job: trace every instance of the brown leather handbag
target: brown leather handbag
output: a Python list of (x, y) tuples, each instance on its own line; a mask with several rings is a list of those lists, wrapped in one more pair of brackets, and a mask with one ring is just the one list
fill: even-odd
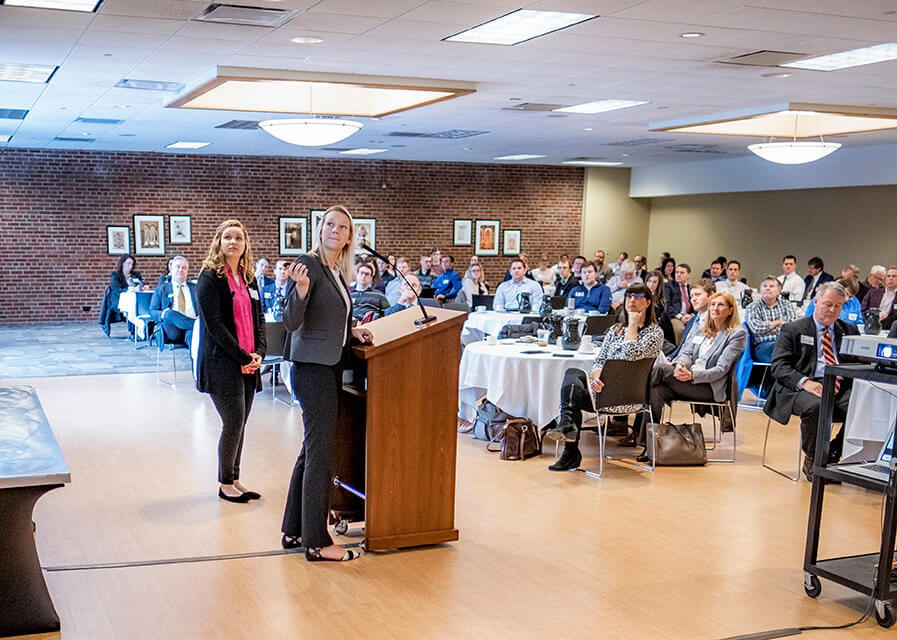
[[(541, 454), (541, 443), (536, 425), (528, 419), (516, 417), (509, 417), (503, 429), (497, 437), (501, 460), (522, 460), (526, 458)], [(496, 443), (490, 443), (486, 448), (491, 451), (496, 451), (490, 446)]]
[(655, 465), (660, 466), (702, 466), (706, 464), (706, 452), (701, 425), (697, 423), (691, 424), (674, 424), (667, 422), (654, 425), (656, 453)]

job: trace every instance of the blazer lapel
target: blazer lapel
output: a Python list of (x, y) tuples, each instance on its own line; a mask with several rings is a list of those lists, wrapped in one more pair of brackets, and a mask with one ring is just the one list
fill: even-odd
[(337, 296), (341, 304), (345, 309), (345, 301), (344, 297), (338, 288), (343, 287), (347, 297), (349, 294), (347, 288), (342, 283), (342, 277), (340, 273), (339, 281), (335, 278), (330, 268), (323, 261), (319, 259), (319, 262), (327, 280), (334, 289)]

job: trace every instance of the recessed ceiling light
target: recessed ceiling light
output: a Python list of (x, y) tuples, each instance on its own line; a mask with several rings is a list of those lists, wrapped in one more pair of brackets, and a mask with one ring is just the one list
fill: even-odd
[(120, 79), (114, 86), (117, 88), (123, 88), (141, 90), (161, 91), (176, 92), (181, 91), (184, 87), (183, 83), (163, 81), (151, 81), (136, 79)]
[(1, 3), (9, 6), (13, 6), (55, 9), (88, 12), (94, 12), (103, 0), (5, 0)]
[(167, 145), (166, 148), (177, 149), (198, 149), (202, 148), (211, 144), (212, 143), (206, 142), (198, 142), (180, 141)]
[(584, 128), (584, 131), (591, 132), (589, 131), (593, 131), (593, 128), (591, 127), (588, 127)]
[(0, 65), (0, 81), (7, 81), (37, 83), (48, 83), (58, 67), (54, 66), (26, 64), (4, 63)]
[(526, 160), (542, 158), (546, 157), (545, 155), (527, 154), (519, 154), (515, 155), (509, 155), (505, 156), (493, 157), (493, 160)]
[(624, 163), (615, 161), (602, 161), (581, 159), (583, 160), (572, 160), (564, 161), (561, 163), (565, 165), (586, 166), (620, 166)]
[(792, 76), (792, 73), (783, 72), (778, 73), (772, 73), (762, 74), (762, 77), (767, 78), (788, 78)]
[(696, 38), (703, 37), (705, 34), (702, 32), (686, 32), (681, 34), (680, 35), (681, 38)]
[(360, 148), (351, 149), (339, 152), (342, 155), (371, 155), (388, 151), (388, 149), (361, 148)]
[(309, 36), (300, 36), (289, 39), (292, 42), (298, 44), (316, 44), (321, 43), (325, 40), (319, 37)]
[(649, 104), (649, 101), (637, 101), (613, 99), (608, 99), (555, 109), (553, 111), (558, 112), (588, 114), (594, 114)]
[(3, 134), (1, 135), (0, 136), (0, 143), (5, 143), (9, 141), (13, 135), (9, 134)]
[(897, 43), (884, 43), (878, 45), (832, 54), (785, 63), (779, 66), (785, 67), (824, 71), (832, 71), (886, 61), (897, 59)]
[(446, 38), (444, 41), (507, 45), (515, 45), (586, 21), (599, 17), (595, 14), (588, 14), (520, 9)]

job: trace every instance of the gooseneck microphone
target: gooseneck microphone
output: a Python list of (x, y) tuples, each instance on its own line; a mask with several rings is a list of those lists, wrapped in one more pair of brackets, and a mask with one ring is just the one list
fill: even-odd
[[(415, 296), (422, 313), (422, 317), (414, 321), (415, 326), (422, 328), (428, 323), (437, 320), (436, 316), (429, 315), (417, 292), (400, 270), (396, 269), (396, 271), (406, 284)], [(385, 263), (389, 265), (388, 259), (363, 242), (360, 248), (376, 258), (380, 259)]]

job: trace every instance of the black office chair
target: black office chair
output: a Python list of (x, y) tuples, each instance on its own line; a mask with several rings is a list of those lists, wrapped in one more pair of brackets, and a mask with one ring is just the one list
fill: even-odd
[(433, 298), (435, 294), (435, 289), (432, 287), (423, 287), (418, 295), (422, 298)]
[(470, 311), (469, 307), (464, 303), (450, 302), (446, 302), (441, 306), (445, 309), (453, 310), (458, 311), (462, 311), (466, 313)]
[(266, 355), (262, 361), (262, 365), (271, 367), (271, 384), (272, 399), (283, 403), (292, 406), (294, 398), (292, 392), (289, 402), (283, 400), (278, 397), (276, 392), (277, 374), (281, 364), (284, 360), (283, 356), (284, 346), (286, 339), (286, 332), (282, 322), (267, 322), (265, 326), (266, 330)]
[(607, 314), (609, 315), (589, 316), (586, 319), (586, 326), (584, 334), (592, 336), (603, 336), (609, 328), (617, 322), (617, 314)]
[(558, 310), (563, 309), (566, 305), (567, 298), (565, 296), (561, 296), (553, 295), (550, 299), (550, 303), (553, 310)]
[(498, 335), (498, 339), (520, 338), (520, 337), (532, 335), (536, 335), (540, 325), (536, 322), (534, 323), (510, 324), (502, 327)]
[(494, 295), (488, 294), (474, 294), (472, 297), (472, 308), (475, 309), (480, 306), (484, 306), (488, 310), (492, 310), (493, 308)]

